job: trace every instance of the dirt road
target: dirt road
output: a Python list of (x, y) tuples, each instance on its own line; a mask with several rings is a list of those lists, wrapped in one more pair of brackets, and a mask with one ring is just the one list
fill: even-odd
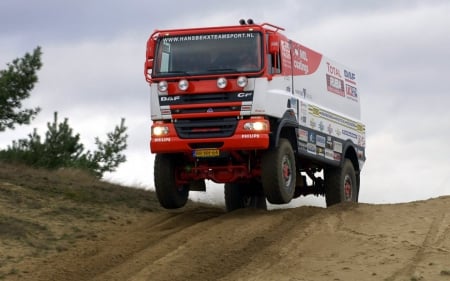
[(152, 280), (165, 281), (188, 280), (327, 280), (450, 280), (450, 196), (404, 204), (382, 205), (355, 204), (341, 205), (329, 208), (303, 207), (292, 209), (266, 211), (258, 210), (243, 210), (227, 213), (220, 207), (197, 206), (192, 204), (185, 209), (174, 211), (158, 210), (126, 213), (118, 209), (105, 221), (97, 220), (84, 226), (93, 229), (97, 233), (76, 239), (62, 251), (54, 251), (36, 258), (27, 257), (16, 262), (15, 267), (20, 274), (4, 274), (4, 280), (108, 280), (135, 281)]
[(103, 241), (86, 243), (77, 249), (55, 257), (37, 268), (32, 277), (33, 280), (165, 280), (169, 281), (180, 280), (450, 280), (450, 216), (448, 212), (450, 201), (448, 197), (429, 201), (395, 205), (355, 205), (339, 206), (328, 209), (310, 207), (266, 212), (254, 210), (246, 210), (225, 214), (221, 209), (201, 208), (186, 211), (151, 214), (125, 228), (121, 232), (111, 233)]

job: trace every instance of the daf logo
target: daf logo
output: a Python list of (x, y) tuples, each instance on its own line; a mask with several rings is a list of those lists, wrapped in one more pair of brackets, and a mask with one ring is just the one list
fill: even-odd
[(239, 98), (246, 98), (252, 96), (252, 93), (238, 93), (237, 96)]
[(179, 96), (161, 96), (160, 99), (161, 102), (168, 102), (177, 101), (181, 99), (181, 97)]

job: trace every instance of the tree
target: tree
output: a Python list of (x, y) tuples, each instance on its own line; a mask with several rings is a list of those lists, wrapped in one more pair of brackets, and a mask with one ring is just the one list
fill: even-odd
[(112, 172), (122, 163), (126, 161), (126, 156), (120, 153), (121, 151), (125, 150), (127, 146), (126, 142), (128, 135), (124, 132), (126, 132), (127, 127), (124, 126), (125, 121), (122, 117), (120, 126), (116, 126), (114, 131), (107, 134), (107, 141), (104, 143), (97, 138), (95, 140), (98, 150), (93, 153), (93, 157), (91, 159), (92, 163), (97, 163), (97, 167), (94, 168), (96, 172), (101, 175), (105, 172)]
[(84, 150), (84, 146), (80, 142), (80, 134), (73, 134), (73, 131), (68, 124), (68, 118), (64, 118), (63, 123), (58, 123), (58, 119), (57, 112), (55, 112), (53, 123), (48, 122), (47, 125), (48, 130), (45, 135), (44, 149), (39, 161), (41, 166), (49, 168), (67, 167), (72, 165), (73, 162), (80, 158)]
[(44, 142), (37, 132), (36, 128), (33, 133), (28, 135), (28, 139), (22, 139), (15, 141), (5, 150), (0, 150), (0, 160), (23, 163), (32, 166), (53, 169), (65, 167), (74, 167), (86, 170), (99, 177), (100, 177), (106, 172), (113, 172), (122, 163), (126, 161), (126, 156), (122, 153), (127, 147), (126, 141), (128, 136), (126, 133), (125, 119), (123, 117), (119, 126), (116, 126), (114, 131), (107, 134), (107, 142), (102, 142), (98, 137), (94, 139), (98, 149), (93, 152), (84, 152), (84, 147), (80, 140), (80, 134), (74, 134), (72, 129), (69, 125), (66, 117), (63, 122), (58, 122), (58, 115), (55, 111), (53, 123), (47, 122), (48, 131), (46, 132)]
[(22, 101), (30, 96), (30, 93), (38, 79), (36, 72), (42, 67), (41, 58), (42, 53), (40, 47), (37, 47), (32, 54), (26, 53), (23, 58), (18, 58), (7, 64), (7, 69), (3, 70), (0, 70), (0, 132), (4, 131), (7, 129), (14, 129), (16, 125), (29, 124), (40, 111), (39, 107), (24, 109), (22, 107)]

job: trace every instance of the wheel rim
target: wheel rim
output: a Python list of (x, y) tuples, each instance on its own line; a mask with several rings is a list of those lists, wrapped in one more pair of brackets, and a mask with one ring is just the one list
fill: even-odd
[(346, 175), (344, 179), (344, 200), (347, 201), (352, 201), (352, 181), (350, 176), (348, 175)]
[(282, 160), (282, 177), (284, 181), (284, 187), (289, 189), (292, 179), (291, 162), (288, 157), (289, 156), (285, 155)]

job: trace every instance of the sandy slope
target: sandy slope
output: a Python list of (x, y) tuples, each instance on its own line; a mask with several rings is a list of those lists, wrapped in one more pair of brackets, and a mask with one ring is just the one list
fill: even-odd
[[(89, 221), (88, 217), (81, 218), (88, 223), (78, 228), (89, 228), (97, 234), (75, 239), (61, 251), (53, 251), (35, 258), (31, 256), (15, 261), (14, 266), (19, 273), (4, 275), (3, 280), (127, 280), (131, 281), (150, 280), (322, 280), (450, 280), (450, 197), (443, 197), (425, 201), (388, 205), (349, 204), (335, 206), (327, 209), (315, 207), (301, 207), (293, 209), (268, 211), (254, 210), (243, 210), (227, 213), (220, 207), (197, 206), (193, 204), (184, 209), (175, 211), (156, 210), (143, 212), (130, 211), (126, 208), (100, 209), (111, 219)], [(0, 257), (7, 250), (12, 251), (12, 241), (0, 243)], [(0, 201), (0, 207), (5, 207), (7, 203)], [(2, 189), (11, 188), (3, 183)], [(8, 259), (3, 257), (4, 265)]]
[(227, 214), (218, 209), (200, 208), (186, 211), (149, 214), (142, 220), (109, 235), (103, 241), (86, 243), (76, 249), (55, 257), (33, 270), (32, 280), (225, 280), (450, 280), (450, 216), (448, 212), (450, 197), (420, 202), (392, 205), (346, 205), (325, 209), (309, 207), (302, 207), (295, 209), (266, 212), (254, 210), (245, 210)]

